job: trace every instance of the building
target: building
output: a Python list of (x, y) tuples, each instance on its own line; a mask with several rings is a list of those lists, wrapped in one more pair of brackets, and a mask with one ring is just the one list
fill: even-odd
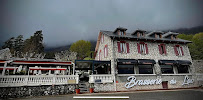
[(170, 32), (165, 33), (160, 31), (147, 32), (143, 30), (137, 30), (132, 33), (127, 33), (125, 28), (119, 27), (112, 31), (100, 31), (99, 34), (95, 50), (96, 54), (95, 55), (95, 60), (106, 61), (111, 61), (111, 74), (113, 78), (112, 83), (104, 84), (100, 84), (98, 85), (103, 86), (103, 90), (113, 86), (112, 91), (119, 91), (138, 90), (161, 89), (184, 88), (198, 87), (198, 83), (196, 80), (195, 69), (193, 65), (189, 50), (187, 44), (192, 42), (177, 38), (178, 33)]

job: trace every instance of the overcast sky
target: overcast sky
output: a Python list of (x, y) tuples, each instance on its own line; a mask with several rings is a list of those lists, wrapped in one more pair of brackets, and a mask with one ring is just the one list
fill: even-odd
[(46, 46), (54, 46), (65, 45), (76, 41), (81, 39), (88, 40), (96, 40), (100, 30), (109, 30), (113, 31), (115, 28), (120, 26), (128, 29), (127, 32), (131, 32), (137, 29), (152, 30), (163, 30), (167, 29), (188, 28), (203, 25), (203, 0), (4, 0), (0, 0), (0, 40), (0, 45), (4, 41), (13, 36), (23, 35), (25, 39), (28, 38), (35, 33), (34, 32), (38, 30), (42, 30), (44, 37), (44, 42)]

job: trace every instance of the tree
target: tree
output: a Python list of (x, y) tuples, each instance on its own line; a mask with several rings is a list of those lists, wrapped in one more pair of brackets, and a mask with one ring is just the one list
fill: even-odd
[(192, 39), (192, 41), (193, 43), (189, 45), (190, 51), (191, 49), (191, 54), (194, 60), (195, 59), (203, 59), (203, 32), (201, 33), (195, 34)]
[(70, 50), (70, 51), (75, 52), (77, 52), (77, 57), (78, 59), (82, 59), (90, 55), (91, 43), (88, 41), (82, 40), (80, 40), (76, 42), (71, 45)]
[(203, 59), (203, 32), (193, 35), (179, 34), (178, 37), (179, 38), (187, 40), (194, 42), (192, 43), (188, 44), (189, 49), (192, 57), (192, 59)]
[(14, 45), (15, 38), (13, 37), (9, 39), (5, 42), (4, 41), (4, 45), (2, 47), (3, 49), (8, 48), (9, 48), (12, 54), (14, 53), (14, 47), (15, 43)]
[(24, 45), (24, 51), (23, 49), (24, 53), (28, 52), (37, 53), (42, 53), (44, 51), (43, 40), (43, 36), (42, 31), (36, 31), (36, 33), (34, 33), (34, 36), (32, 36), (28, 39), (25, 40)]
[(14, 47), (15, 53), (14, 51), (14, 56), (19, 57), (20, 57), (20, 56), (22, 53), (24, 46), (24, 44), (23, 35), (19, 35), (15, 40)]

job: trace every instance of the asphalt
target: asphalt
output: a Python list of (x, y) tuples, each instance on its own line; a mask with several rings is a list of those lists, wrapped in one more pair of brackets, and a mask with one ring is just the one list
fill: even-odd
[[(60, 95), (46, 96), (34, 97), (30, 97), (14, 99), (15, 100), (90, 100), (86, 98), (80, 99), (74, 99), (73, 96), (99, 96), (97, 97), (104, 96), (129, 96), (129, 99), (117, 99), (120, 100), (203, 100), (203, 89), (179, 89), (177, 90), (165, 90), (147, 91), (140, 91), (126, 92), (122, 92), (104, 93), (95, 93), (89, 94), (91, 93), (81, 94), (74, 94)], [(92, 100), (109, 100), (107, 99), (100, 99), (96, 98), (98, 99), (89, 99)], [(115, 98), (114, 100), (116, 100)]]

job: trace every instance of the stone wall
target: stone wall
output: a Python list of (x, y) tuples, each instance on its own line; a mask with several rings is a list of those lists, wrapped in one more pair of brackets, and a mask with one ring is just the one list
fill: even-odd
[(202, 73), (203, 75), (203, 60), (193, 60), (193, 64), (195, 68), (195, 73)]
[[(163, 81), (166, 81), (168, 82), (168, 89), (181, 88), (187, 88), (198, 87), (199, 85), (198, 86), (198, 81), (196, 81), (195, 77), (191, 76), (193, 75), (188, 75), (190, 79), (194, 79), (194, 83), (193, 83), (186, 85), (182, 85), (184, 81), (185, 75), (164, 75), (160, 76), (154, 75), (135, 75), (136, 79), (137, 80), (154, 79), (161, 78), (163, 83)], [(118, 83), (116, 83), (116, 87), (117, 91), (122, 91), (137, 90), (144, 90), (159, 89), (163, 89), (162, 82), (161, 84), (145, 85), (136, 85), (131, 88), (127, 89), (125, 86), (126, 83), (128, 82), (127, 79), (129, 76), (118, 76), (117, 81), (118, 79)], [(176, 84), (170, 84), (170, 79), (171, 81), (174, 77), (174, 80), (176, 80)]]
[(54, 95), (65, 94), (74, 93), (75, 91), (75, 85), (60, 85), (50, 86), (46, 85), (48, 86), (30, 86), (14, 87), (0, 87), (0, 98), (4, 99), (11, 98), (25, 97), (28, 96), (37, 96), (50, 95)]
[(110, 91), (114, 91), (114, 84), (112, 83), (100, 83), (102, 84), (98, 83), (95, 83), (94, 86), (95, 87), (94, 90), (96, 92), (103, 92)]

